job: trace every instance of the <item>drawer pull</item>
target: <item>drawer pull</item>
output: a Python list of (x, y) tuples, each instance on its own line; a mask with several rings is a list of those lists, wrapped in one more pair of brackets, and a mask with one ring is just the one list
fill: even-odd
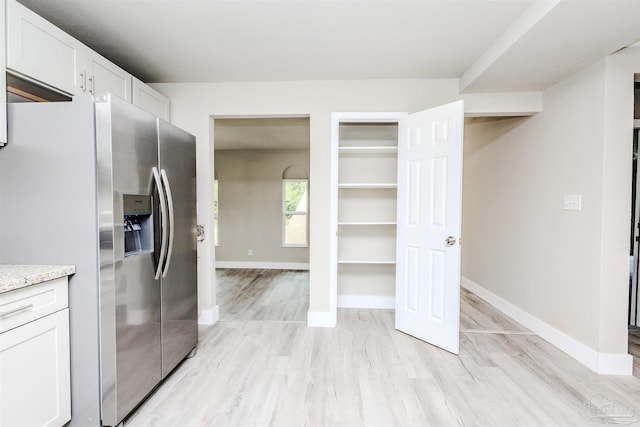
[(21, 306), (20, 306), (14, 309), (3, 312), (0, 312), (0, 317), (5, 317), (33, 307), (33, 303), (29, 304), (28, 304)]

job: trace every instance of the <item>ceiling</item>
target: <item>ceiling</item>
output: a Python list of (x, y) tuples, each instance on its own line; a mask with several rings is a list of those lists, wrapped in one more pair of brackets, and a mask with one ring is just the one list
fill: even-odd
[(296, 117), (294, 118), (215, 118), (214, 125), (215, 150), (275, 150), (309, 150), (310, 136), (310, 123), (309, 118)]
[(542, 1), (520, 0), (261, 0), (18, 0), (120, 66), (147, 82), (218, 82), (359, 79), (460, 78), (460, 87), (464, 92), (541, 90), (602, 57), (640, 40), (640, 0), (580, 0)]

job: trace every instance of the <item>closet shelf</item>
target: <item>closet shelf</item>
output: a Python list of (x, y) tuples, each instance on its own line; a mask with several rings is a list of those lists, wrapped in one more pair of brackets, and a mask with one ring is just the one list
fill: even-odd
[(397, 146), (398, 142), (396, 138), (390, 139), (392, 138), (341, 138), (339, 142), (339, 147), (377, 147), (381, 146), (385, 147), (392, 146)]
[(397, 225), (397, 221), (340, 221), (339, 220), (338, 225), (343, 226), (369, 226), (374, 225), (372, 226), (383, 225)]
[(339, 189), (392, 189), (397, 188), (397, 183), (339, 183), (338, 186)]
[(339, 154), (344, 154), (397, 154), (398, 150), (398, 146), (351, 146), (347, 147), (343, 146), (344, 147), (339, 147)]
[(338, 260), (338, 264), (369, 264), (388, 265), (392, 265), (396, 264), (396, 260), (352, 260), (340, 259), (342, 260)]

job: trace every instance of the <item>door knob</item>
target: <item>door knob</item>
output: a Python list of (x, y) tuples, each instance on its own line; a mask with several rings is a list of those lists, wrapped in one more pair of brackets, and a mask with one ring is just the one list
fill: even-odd
[(452, 246), (455, 245), (456, 241), (456, 238), (452, 236), (450, 236), (446, 238), (445, 242), (448, 246)]

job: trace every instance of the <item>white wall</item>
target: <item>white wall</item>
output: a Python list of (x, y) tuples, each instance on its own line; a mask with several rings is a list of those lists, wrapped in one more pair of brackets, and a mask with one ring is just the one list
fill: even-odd
[[(541, 94), (457, 94), (457, 80), (398, 80), (230, 83), (159, 84), (153, 86), (171, 98), (173, 122), (196, 135), (198, 142), (198, 176), (199, 222), (212, 230), (213, 132), (211, 116), (310, 116), (310, 177), (314, 187), (311, 195), (310, 312), (330, 312), (330, 210), (331, 113), (338, 111), (418, 111), (462, 98), (467, 100), (465, 111), (474, 115), (502, 115), (537, 112), (544, 103), (544, 112), (529, 118), (483, 120), (466, 126), (463, 237), (463, 274), (513, 305), (565, 334), (577, 343), (601, 353), (625, 353), (626, 278), (630, 175), (631, 134), (633, 70), (637, 54), (623, 52), (589, 67)], [(214, 257), (211, 238), (199, 246), (199, 304), (201, 311), (215, 307)], [(563, 194), (583, 194), (582, 212), (562, 211)]]
[[(256, 83), (198, 83), (156, 84), (152, 86), (171, 99), (173, 123), (196, 135), (198, 143), (198, 173), (199, 223), (205, 225), (208, 231), (212, 229), (211, 203), (204, 202), (212, 199), (212, 178), (213, 153), (211, 147), (213, 139), (212, 116), (303, 115), (310, 117), (310, 180), (313, 184), (310, 202), (310, 312), (329, 312), (329, 281), (330, 261), (329, 218), (331, 209), (330, 200), (331, 114), (336, 111), (417, 111), (458, 99), (458, 82), (454, 79), (438, 80), (393, 80), (278, 82)], [(199, 246), (199, 307), (206, 310), (215, 306), (215, 286), (211, 261), (214, 257), (210, 239)]]
[[(633, 72), (640, 69), (640, 53), (628, 50), (590, 66), (544, 92), (542, 112), (533, 117), (468, 121), (465, 131), (463, 217), (463, 276), (519, 309), (600, 354), (624, 355), (627, 351), (626, 314), (628, 287), (628, 261), (633, 109)], [(582, 194), (582, 212), (562, 210), (563, 195)]]
[[(216, 249), (216, 260), (237, 263), (290, 263), (305, 264), (309, 262), (309, 248), (282, 247), (282, 173), (288, 166), (297, 165), (308, 172), (309, 166), (309, 152), (305, 150), (215, 150), (215, 171), (218, 181), (219, 215), (219, 245)], [(249, 257), (248, 249), (254, 253)]]
[[(313, 81), (248, 83), (192, 83), (154, 84), (154, 88), (171, 98), (172, 122), (197, 136), (197, 176), (199, 206), (198, 223), (205, 225), (207, 230), (212, 230), (213, 222), (211, 209), (214, 155), (212, 149), (213, 134), (212, 117), (269, 115), (276, 116), (291, 116), (300, 115), (310, 117), (310, 179), (313, 185), (310, 201), (310, 312), (329, 313), (330, 297), (330, 234), (329, 218), (332, 207), (330, 201), (331, 113), (341, 111), (387, 111), (414, 112), (462, 98), (469, 99), (467, 111), (476, 114), (502, 115), (517, 112), (525, 114), (540, 111), (541, 96), (535, 93), (458, 95), (458, 79), (425, 79), (416, 80)], [(209, 238), (199, 244), (199, 307), (201, 311), (216, 309), (213, 240)]]

